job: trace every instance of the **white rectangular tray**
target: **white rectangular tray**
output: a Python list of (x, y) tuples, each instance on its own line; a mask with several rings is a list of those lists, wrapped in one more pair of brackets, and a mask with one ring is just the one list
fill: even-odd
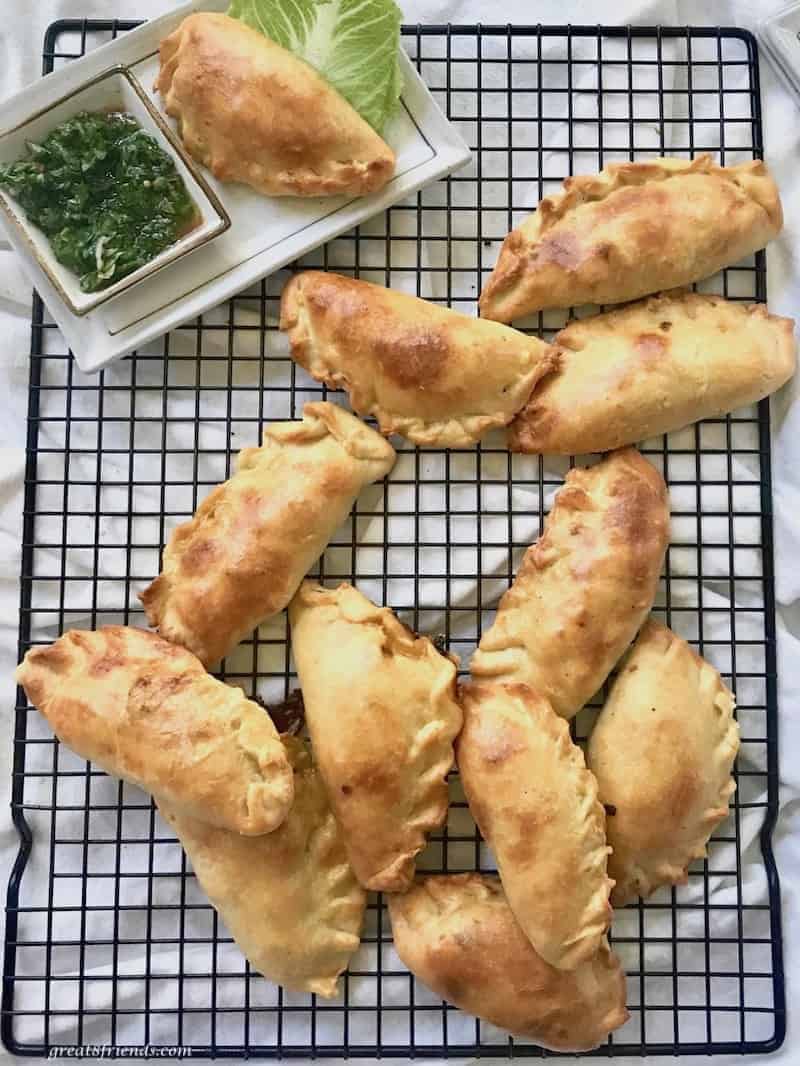
[[(437, 106), (409, 58), (401, 51), (404, 84), (401, 105), (383, 135), (398, 157), (395, 176), (383, 189), (367, 197), (298, 199), (265, 197), (242, 185), (220, 183), (204, 170), (204, 174), (231, 217), (231, 229), (202, 248), (81, 318), (73, 315), (18, 236), (6, 228), (6, 235), (66, 339), (82, 372), (93, 372), (229, 298), (261, 278), (465, 164), (470, 158), (469, 148)], [(229, 0), (192, 0), (38, 81), (0, 105), (0, 132), (14, 127), (102, 71), (118, 64), (129, 68), (159, 107), (160, 101), (153, 89), (158, 66), (158, 44), (193, 10), (225, 10)]]

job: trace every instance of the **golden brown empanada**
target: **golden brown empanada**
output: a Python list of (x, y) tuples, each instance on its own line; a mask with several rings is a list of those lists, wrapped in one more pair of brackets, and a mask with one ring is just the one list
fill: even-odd
[(562, 193), (542, 199), (536, 211), (506, 237), (496, 265), (479, 298), (482, 316), (505, 322), (545, 308), (626, 302), (647, 294), (687, 284), (706, 277), (764, 247), (781, 229), (783, 220), (779, 193), (763, 161), (757, 160), (726, 168), (716, 165), (708, 154), (693, 159), (661, 158), (638, 163), (628, 162), (612, 163), (597, 175), (567, 177)]
[(739, 728), (733, 717), (734, 699), (715, 668), (698, 656), (683, 639), (652, 619), (648, 621), (621, 668), (588, 742), (587, 761), (598, 780), (600, 799), (607, 806), (607, 836), (613, 849), (608, 869), (617, 882), (611, 898), (618, 906), (637, 896), (646, 897), (661, 885), (686, 883), (689, 863), (706, 855), (706, 844), (715, 827), (726, 817), (735, 785), (730, 773), (739, 747)]
[(597, 800), (597, 782), (585, 765), (583, 752), (571, 739), (567, 721), (557, 715), (547, 701), (525, 685), (470, 684), (460, 691), (465, 722), (456, 747), (460, 776), (471, 811), (484, 838), (495, 854), (506, 898), (522, 930), (543, 960), (558, 969), (572, 970), (594, 957), (603, 942), (612, 918), (609, 895), (613, 882), (608, 879), (604, 809)]
[(448, 805), (447, 774), (453, 763), (453, 742), (462, 724), (462, 712), (455, 695), (456, 666), (426, 638), (413, 635), (387, 607), (379, 608), (348, 583), (333, 589), (319, 587), (304, 581), (289, 608), (293, 654), (304, 697), (306, 720), (315, 753), (356, 876), (365, 887), (378, 891), (403, 891), (412, 881), (416, 854), (425, 846), (426, 833), (444, 823)]
[(502, 596), (493, 625), (484, 633), (470, 666), (475, 679), (525, 683), (547, 698), (557, 713), (571, 719), (600, 687), (651, 609), (669, 536), (669, 510), (666, 486), (659, 472), (632, 448), (612, 453), (595, 466), (571, 470), (556, 498), (540, 539), (528, 549), (511, 588)]
[(261, 622), (283, 609), (349, 512), (358, 493), (369, 484), (384, 477), (395, 463), (395, 452), (381, 436), (352, 415), (329, 402), (306, 403), (302, 421), (278, 422), (265, 427), (262, 447), (245, 449), (239, 453), (236, 473), (207, 496), (189, 522), (176, 527), (164, 551), (161, 574), (140, 596), (149, 620), (163, 636), (192, 650), (208, 666), (219, 661)]
[(507, 424), (528, 399), (536, 382), (557, 365), (550, 347), (542, 341), (494, 323), (467, 316), (416, 297), (354, 279), (318, 271), (308, 271), (295, 276), (284, 288), (281, 303), (281, 328), (288, 331), (292, 357), (317, 380), (348, 391), (352, 405), (359, 414), (375, 416), (383, 433), (399, 433), (418, 445), (458, 447), (475, 442), (490, 429)]
[(391, 149), (338, 92), (309, 65), (261, 33), (221, 13), (199, 12), (189, 15), (160, 46), (160, 71), (156, 86), (164, 100), (166, 112), (178, 120), (180, 134), (188, 151), (221, 181), (240, 181), (269, 196), (298, 196), (365, 195), (383, 187), (394, 173), (395, 157)]
[(596, 1047), (627, 1021), (625, 977), (618, 959), (604, 940), (595, 956), (572, 971), (557, 970), (544, 962), (527, 940), (507, 903), (498, 879), (471, 873), (419, 878), (407, 894), (390, 896), (389, 905), (396, 952), (409, 969), (443, 999), (514, 1034), (533, 1038), (540, 1046), (557, 1051), (585, 1051)]
[(284, 735), (287, 755), (294, 769), (295, 802), (284, 824), (270, 835), (251, 840), (213, 827), (180, 813), (162, 802), (158, 806), (186, 851), (200, 885), (253, 968), (271, 980), (292, 990), (312, 992), (329, 998), (336, 995), (338, 978), (359, 946), (366, 898), (349, 865), (339, 830), (328, 803), (323, 785), (303, 741)]
[(703, 418), (717, 417), (769, 395), (787, 381), (795, 371), (796, 349), (792, 320), (768, 314), (766, 306), (727, 301), (717, 296), (681, 291), (659, 295), (608, 313), (572, 321), (554, 338), (561, 367), (535, 390), (531, 399), (509, 427), (509, 447), (515, 451), (569, 455), (605, 451), (684, 427)]
[(17, 670), (17, 680), (64, 744), (110, 773), (140, 786), (176, 809), (237, 834), (254, 835), (272, 832), (285, 818), (293, 800), (292, 772), (276, 729), (265, 711), (240, 691), (209, 676), (195, 656), (148, 631), (122, 626), (108, 626), (95, 631), (69, 631), (50, 646), (31, 649)]

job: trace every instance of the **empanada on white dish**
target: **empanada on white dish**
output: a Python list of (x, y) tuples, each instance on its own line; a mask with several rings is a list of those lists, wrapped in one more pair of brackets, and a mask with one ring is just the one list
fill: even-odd
[(560, 368), (539, 386), (509, 428), (509, 447), (515, 451), (569, 455), (606, 451), (675, 430), (704, 418), (715, 417), (760, 400), (782, 386), (796, 370), (796, 346), (793, 320), (768, 314), (766, 306), (729, 301), (718, 296), (679, 291), (657, 296), (610, 312), (570, 322), (555, 338)]
[(338, 92), (309, 65), (261, 33), (221, 13), (199, 12), (189, 15), (160, 46), (160, 71), (156, 86), (164, 100), (166, 113), (178, 119), (180, 135), (189, 153), (212, 171), (220, 181), (240, 181), (269, 196), (360, 196), (382, 188), (394, 173), (395, 157), (391, 149)]
[(507, 903), (498, 879), (473, 873), (419, 878), (406, 894), (390, 896), (389, 905), (395, 949), (411, 972), (446, 1001), (516, 1035), (532, 1038), (540, 1046), (556, 1051), (587, 1051), (602, 1044), (609, 1034), (627, 1021), (625, 976), (619, 961), (604, 940), (595, 956), (572, 971), (557, 970), (545, 963), (526, 939)]
[(272, 832), (285, 818), (293, 800), (293, 775), (277, 732), (266, 712), (237, 689), (209, 676), (194, 655), (145, 630), (122, 626), (108, 626), (95, 631), (69, 631), (52, 645), (30, 649), (17, 670), (16, 679), (65, 745), (111, 774), (134, 783), (168, 804), (209, 824), (248, 836)]
[(557, 495), (540, 539), (528, 549), (513, 583), (500, 601), (494, 623), (484, 634), (469, 666), (474, 679), (525, 683), (546, 698), (558, 714), (570, 719), (598, 690), (635, 635), (652, 606), (669, 535), (669, 506), (666, 486), (660, 473), (632, 448), (612, 453), (594, 466), (571, 470)]
[(613, 919), (608, 895), (613, 882), (606, 875), (607, 854), (604, 811), (597, 798), (597, 781), (586, 768), (582, 750), (571, 740), (567, 721), (557, 715), (547, 701), (524, 685), (470, 684), (460, 690), (465, 724), (455, 747), (460, 775), (469, 807), (484, 838), (494, 852), (506, 897), (522, 930), (542, 958), (555, 968), (571, 970), (595, 956)]
[(344, 584), (335, 589), (321, 588), (307, 581), (300, 588), (289, 607), (293, 655), (304, 698), (306, 718), (317, 765), (328, 789), (331, 805), (341, 827), (350, 862), (362, 886), (378, 891), (403, 891), (413, 879), (416, 854), (425, 846), (427, 833), (445, 822), (448, 805), (447, 774), (453, 763), (453, 742), (462, 724), (462, 712), (455, 695), (456, 666), (451, 659), (440, 654), (428, 638), (416, 636), (401, 624), (390, 609), (377, 607), (354, 587)]
[(557, 365), (549, 344), (501, 325), (465, 315), (416, 297), (362, 281), (320, 271), (307, 271), (292, 278), (282, 292), (280, 327), (288, 332), (292, 357), (317, 380), (348, 391), (352, 406), (359, 414), (375, 416), (383, 433), (399, 433), (418, 445), (461, 447), (475, 442), (490, 429), (507, 424), (528, 399), (536, 383)]
[(505, 238), (496, 266), (480, 296), (481, 315), (504, 323), (544, 308), (627, 302), (647, 294), (686, 285), (709, 276), (764, 247), (781, 229), (783, 220), (779, 192), (763, 161), (756, 160), (725, 168), (714, 163), (708, 154), (693, 159), (659, 158), (642, 162), (614, 162), (598, 174), (566, 178), (563, 192), (543, 199), (535, 212)]
[(607, 806), (607, 836), (613, 850), (608, 869), (616, 881), (611, 900), (618, 906), (638, 896), (646, 897), (661, 885), (686, 883), (690, 861), (704, 857), (710, 834), (727, 815), (735, 783), (730, 773), (739, 747), (739, 729), (733, 717), (734, 698), (715, 668), (698, 656), (685, 641), (659, 623), (649, 620), (622, 666), (590, 737), (586, 761), (598, 779), (600, 800)]
[(322, 784), (304, 742), (284, 735), (287, 755), (294, 769), (295, 801), (284, 825), (269, 835), (252, 840), (208, 826), (159, 802), (159, 809), (178, 837), (190, 860), (199, 883), (252, 967), (272, 981), (292, 990), (309, 992), (328, 997), (336, 996), (338, 978), (359, 946), (366, 896), (354, 877)]
[(163, 553), (162, 572), (140, 596), (150, 622), (165, 637), (192, 650), (208, 666), (219, 661), (262, 622), (283, 609), (349, 512), (360, 490), (387, 475), (397, 457), (388, 442), (354, 416), (331, 403), (306, 403), (302, 420), (274, 423), (265, 427), (262, 446), (240, 451), (235, 474), (206, 497), (191, 520), (175, 528)]

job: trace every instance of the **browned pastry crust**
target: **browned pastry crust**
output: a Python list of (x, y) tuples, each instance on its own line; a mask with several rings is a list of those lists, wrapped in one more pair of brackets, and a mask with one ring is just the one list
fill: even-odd
[(544, 308), (627, 302), (647, 294), (685, 285), (709, 276), (765, 246), (781, 229), (783, 220), (779, 193), (763, 161), (757, 160), (726, 168), (715, 164), (708, 154), (692, 159), (662, 158), (641, 162), (612, 163), (598, 174), (566, 178), (563, 192), (543, 199), (536, 211), (506, 237), (496, 265), (480, 297), (481, 315), (504, 323)]
[(383, 433), (399, 433), (418, 445), (461, 447), (475, 442), (490, 429), (507, 424), (527, 401), (536, 383), (558, 365), (549, 345), (501, 325), (467, 316), (417, 297), (362, 281), (320, 271), (307, 271), (293, 277), (283, 290), (280, 327), (288, 332), (292, 357), (317, 380), (348, 391), (355, 412), (376, 417)]
[(181, 137), (190, 155), (209, 168), (219, 181), (240, 181), (269, 196), (361, 196), (381, 189), (394, 174), (395, 156), (391, 149), (325, 79), (306, 63), (259, 32), (221, 13), (200, 12), (189, 15), (160, 46), (160, 73), (155, 87), (162, 95), (167, 113), (178, 120)]
[(559, 354), (560, 370), (543, 381), (509, 428), (509, 447), (514, 451), (570, 455), (606, 451), (678, 429), (703, 418), (716, 417), (764, 398), (784, 384), (795, 371), (796, 349), (793, 320), (768, 314), (766, 306), (729, 301), (717, 296), (679, 291), (656, 296), (600, 315), (571, 321), (555, 338), (554, 345)]
[(652, 619), (648, 621), (622, 666), (590, 738), (586, 760), (597, 776), (601, 799), (608, 807), (607, 832), (614, 851), (608, 866), (617, 883), (611, 898), (619, 906), (638, 896), (646, 897), (662, 885), (686, 883), (689, 862), (705, 857), (708, 840), (715, 827), (726, 817), (735, 786), (731, 771), (739, 746), (739, 729), (733, 717), (734, 698), (715, 668), (698, 656), (684, 640)]
[(555, 714), (548, 702), (524, 685), (470, 684), (461, 689), (464, 725), (457, 744), (457, 760), (462, 783), (473, 816), (496, 858), (505, 894), (519, 925), (543, 960), (555, 968), (573, 970), (594, 956), (604, 941), (612, 916), (608, 895), (613, 883), (606, 875), (607, 855), (604, 811), (597, 798), (597, 781), (587, 769), (582, 751), (571, 739), (567, 721)]
[(462, 715), (455, 691), (456, 667), (451, 659), (440, 654), (429, 639), (413, 635), (387, 607), (379, 608), (347, 583), (336, 589), (321, 588), (308, 581), (303, 584), (289, 607), (293, 655), (303, 692), (308, 727), (317, 761), (356, 876), (365, 887), (378, 891), (404, 891), (413, 879), (416, 856), (426, 844), (426, 833), (444, 823), (448, 806), (447, 774), (453, 763), (453, 741), (461, 727)]
[(340, 833), (306, 745), (297, 738), (282, 737), (294, 772), (295, 801), (283, 826), (267, 836), (251, 840), (210, 826), (159, 803), (159, 809), (178, 837), (191, 862), (198, 881), (253, 968), (288, 989), (315, 993), (329, 998), (337, 994), (338, 978), (359, 946), (366, 899), (349, 866)]
[(208, 666), (219, 661), (260, 623), (283, 609), (349, 512), (358, 493), (369, 484), (385, 476), (394, 464), (395, 452), (382, 437), (348, 412), (328, 402), (306, 403), (303, 420), (271, 424), (265, 428), (262, 447), (245, 449), (238, 456), (236, 473), (206, 497), (191, 520), (175, 529), (163, 553), (162, 572), (140, 596), (149, 620), (163, 636), (192, 650)]
[(512, 586), (502, 598), (493, 625), (484, 633), (470, 666), (475, 679), (525, 683), (547, 698), (557, 713), (570, 719), (600, 687), (640, 627), (652, 606), (669, 535), (669, 509), (666, 485), (657, 470), (632, 448), (614, 452), (594, 466), (571, 470), (556, 498), (540, 539), (528, 549)]
[(70, 631), (49, 646), (30, 649), (17, 671), (17, 680), (64, 744), (112, 774), (136, 784), (183, 812), (237, 834), (254, 835), (269, 833), (285, 819), (293, 799), (292, 773), (279, 737), (268, 715), (240, 691), (209, 676), (195, 656), (148, 631), (122, 626), (108, 626), (95, 631)]
[(419, 878), (408, 893), (389, 897), (389, 908), (396, 952), (415, 976), (445, 1000), (516, 1035), (533, 1038), (540, 1046), (557, 1051), (587, 1051), (603, 1043), (609, 1034), (627, 1021), (625, 977), (619, 962), (605, 940), (591, 959), (570, 972), (553, 968), (541, 959), (520, 929), (496, 878), (469, 873)]

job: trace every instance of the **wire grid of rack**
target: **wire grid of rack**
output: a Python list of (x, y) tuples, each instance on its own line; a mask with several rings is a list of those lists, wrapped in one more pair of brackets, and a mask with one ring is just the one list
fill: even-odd
[[(17, 1053), (44, 1056), (53, 1045), (103, 1045), (110, 1056), (125, 1046), (180, 1045), (186, 1054), (230, 1056), (458, 1056), (546, 1054), (444, 1004), (407, 973), (394, 952), (382, 898), (371, 896), (363, 944), (334, 1002), (283, 992), (252, 973), (207, 904), (171, 835), (141, 793), (94, 770), (57, 744), (22, 692), (17, 706), (12, 808), (22, 845), (9, 883), (2, 1012), (2, 1040)], [(707, 863), (694, 865), (687, 888), (663, 891), (616, 914), (612, 939), (626, 966), (631, 1019), (596, 1055), (764, 1052), (780, 1046), (785, 1030), (778, 882), (769, 842), (777, 807), (776, 696), (768, 410), (767, 404), (645, 443), (642, 449), (668, 479), (672, 503), (672, 538), (655, 611), (715, 663), (737, 692), (742, 739), (733, 812), (714, 835)], [(473, 148), (473, 164), (308, 256), (302, 263), (350, 273), (470, 311), (506, 231), (569, 173), (594, 171), (613, 159), (717, 151), (728, 164), (761, 153), (757, 52), (750, 34), (737, 30), (576, 27), (405, 27), (403, 41), (433, 93)], [(158, 570), (159, 551), (170, 530), (229, 471), (232, 454), (256, 441), (263, 421), (299, 415), (304, 400), (326, 393), (292, 364), (276, 324), (284, 271), (94, 378), (81, 375), (38, 297), (34, 297), (19, 653), (72, 627), (144, 621), (135, 595)], [(440, 634), (465, 663), (529, 542), (536, 536), (568, 464), (510, 454), (492, 437), (472, 450), (420, 452), (404, 444), (389, 483), (364, 494), (320, 564), (324, 579), (350, 579), (418, 631)], [(282, 617), (265, 626), (227, 660), (222, 676), (271, 702), (287, 697), (295, 685)], [(453, 775), (450, 820), (420, 859), (422, 870), (492, 868)], [(136, 24), (62, 20), (47, 31), (45, 72)], [(700, 288), (738, 299), (765, 299), (764, 253)], [(560, 311), (539, 316), (529, 327), (549, 337), (566, 319)], [(596, 707), (578, 716), (576, 736), (584, 739)]]

